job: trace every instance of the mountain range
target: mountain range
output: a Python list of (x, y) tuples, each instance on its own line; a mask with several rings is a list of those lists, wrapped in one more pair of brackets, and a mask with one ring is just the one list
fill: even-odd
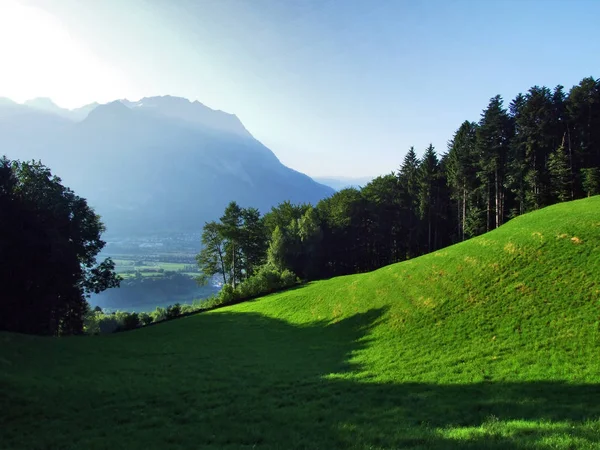
[(4, 154), (11, 159), (40, 160), (78, 194), (86, 198), (102, 217), (109, 235), (134, 236), (176, 232), (199, 231), (205, 222), (220, 217), (226, 204), (235, 199), (241, 206), (254, 206), (265, 212), (282, 201), (314, 203), (332, 194), (334, 190), (282, 164), (271, 150), (254, 138), (235, 115), (212, 109), (199, 102), (170, 96), (144, 98), (138, 101), (118, 100), (102, 105), (95, 103), (73, 110), (62, 109), (49, 99), (36, 99), (20, 104), (7, 99), (0, 99), (0, 155)]

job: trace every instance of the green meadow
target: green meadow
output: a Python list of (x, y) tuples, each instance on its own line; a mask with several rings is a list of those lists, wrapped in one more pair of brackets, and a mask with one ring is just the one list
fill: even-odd
[(517, 218), (494, 231), (425, 256), (367, 273), (321, 281), (252, 301), (123, 333), (84, 337), (50, 338), (0, 333), (0, 449), (531, 449), (600, 449), (600, 196), (552, 206)]

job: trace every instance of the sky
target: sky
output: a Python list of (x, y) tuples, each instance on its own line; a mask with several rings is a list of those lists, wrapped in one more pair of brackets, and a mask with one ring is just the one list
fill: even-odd
[(96, 101), (103, 103), (122, 98), (134, 100), (153, 95), (176, 95), (199, 101), (210, 107), (236, 114), (256, 138), (272, 149), (284, 164), (313, 176), (363, 177), (385, 174), (397, 169), (410, 145), (420, 154), (431, 142), (441, 154), (446, 151), (449, 138), (464, 120), (477, 120), (491, 97), (500, 93), (507, 105), (516, 94), (536, 85), (571, 87), (587, 76), (600, 77), (600, 38), (597, 19), (600, 15), (600, 0), (504, 0), (500, 1), (452, 0), (77, 0), (0, 0), (0, 95), (21, 102), (34, 97), (50, 97), (60, 106), (72, 108)]

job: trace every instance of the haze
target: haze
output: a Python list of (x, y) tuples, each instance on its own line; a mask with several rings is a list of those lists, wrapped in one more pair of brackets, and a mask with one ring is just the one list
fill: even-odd
[(358, 177), (388, 173), (398, 167), (407, 148), (414, 144), (420, 154), (430, 142), (440, 151), (445, 151), (447, 140), (464, 119), (477, 120), (489, 97), (499, 93), (508, 100), (531, 85), (575, 85), (583, 76), (599, 73), (600, 40), (597, 36), (597, 19), (600, 15), (599, 1), (506, 1), (502, 2), (444, 1), (305, 1), (299, 2), (212, 0), (196, 1), (140, 0), (36, 0), (28, 1), (0, 0), (0, 95), (21, 102), (34, 97), (50, 97), (61, 106), (72, 108), (96, 101), (107, 102), (121, 97), (136, 100), (145, 96), (170, 94), (185, 97), (237, 115), (255, 137), (272, 149), (284, 164), (313, 176), (341, 176)]

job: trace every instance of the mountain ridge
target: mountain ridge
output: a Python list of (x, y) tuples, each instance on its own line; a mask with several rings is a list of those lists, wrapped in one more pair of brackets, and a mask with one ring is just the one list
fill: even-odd
[(333, 189), (316, 182), (309, 177), (283, 165), (272, 151), (253, 137), (237, 117), (179, 97), (147, 97), (137, 102), (119, 100), (96, 106), (82, 120), (76, 121), (55, 113), (39, 110), (44, 101), (37, 103), (38, 108), (22, 105), (0, 105), (0, 148), (12, 159), (40, 159), (74, 191), (87, 199), (105, 220), (109, 232), (128, 233), (175, 232), (201, 229), (204, 222), (218, 218), (228, 202), (236, 201), (243, 206), (254, 206), (265, 212), (282, 201), (314, 203), (334, 193)]

